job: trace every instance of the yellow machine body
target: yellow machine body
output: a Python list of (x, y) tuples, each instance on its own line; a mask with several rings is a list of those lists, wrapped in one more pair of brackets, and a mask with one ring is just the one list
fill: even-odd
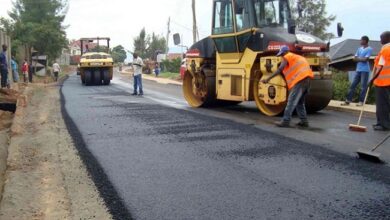
[[(288, 97), (288, 91), (286, 81), (282, 75), (275, 77), (266, 84), (261, 83), (261, 79), (268, 77), (277, 70), (282, 58), (275, 56), (280, 46), (287, 44), (294, 52), (296, 51), (307, 59), (313, 71), (315, 77), (312, 81), (311, 95), (307, 97), (306, 105), (309, 111), (319, 111), (326, 107), (331, 100), (332, 92), (332, 74), (327, 67), (330, 60), (324, 55), (328, 48), (326, 44), (316, 37), (302, 33), (292, 34), (282, 27), (282, 23), (261, 27), (254, 27), (255, 22), (270, 21), (247, 17), (249, 12), (264, 14), (262, 10), (271, 10), (276, 7), (267, 8), (267, 4), (273, 4), (278, 3), (280, 8), (289, 6), (287, 0), (272, 1), (258, 0), (244, 0), (240, 6), (237, 1), (221, 0), (214, 0), (213, 35), (194, 44), (187, 53), (187, 70), (184, 76), (183, 85), (184, 96), (190, 106), (197, 107), (226, 104), (236, 104), (246, 101), (255, 101), (258, 108), (264, 115), (273, 116), (282, 113), (286, 105)], [(284, 8), (288, 14), (289, 8)]]

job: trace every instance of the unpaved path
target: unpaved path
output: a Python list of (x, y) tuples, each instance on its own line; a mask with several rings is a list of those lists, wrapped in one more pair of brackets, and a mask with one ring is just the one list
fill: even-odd
[(0, 192), (1, 192), (3, 188), (3, 184), (5, 180), (4, 178), (4, 174), (6, 170), (7, 151), (8, 147), (9, 137), (9, 130), (11, 126), (13, 117), (13, 114), (10, 112), (8, 112), (0, 110)]
[(0, 219), (14, 220), (63, 219), (112, 219), (107, 210), (76, 151), (62, 118), (59, 91), (59, 87), (54, 85), (50, 86), (44, 85), (30, 85), (25, 92), (29, 94), (27, 107), (20, 106), (16, 112), (8, 152), (7, 170), (5, 175), (6, 181), (0, 207)]

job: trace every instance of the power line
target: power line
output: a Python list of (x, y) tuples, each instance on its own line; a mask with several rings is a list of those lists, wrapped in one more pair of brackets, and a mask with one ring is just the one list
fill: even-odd
[[(176, 25), (192, 33), (193, 29), (192, 31), (192, 28), (190, 28), (173, 20), (171, 18), (171, 23)], [(203, 30), (198, 27), (198, 31), (205, 35), (209, 35), (208, 31)]]

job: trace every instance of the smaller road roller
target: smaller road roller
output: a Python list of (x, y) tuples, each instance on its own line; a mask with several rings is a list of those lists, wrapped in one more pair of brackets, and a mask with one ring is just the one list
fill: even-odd
[[(98, 38), (84, 38), (80, 39), (81, 45), (81, 56), (77, 71), (80, 76), (82, 83), (87, 86), (92, 85), (109, 85), (113, 77), (113, 57), (109, 54), (110, 50), (110, 46), (109, 44), (110, 38)], [(92, 50), (95, 52), (90, 51), (89, 46), (88, 48), (89, 43), (96, 43), (96, 47)], [(99, 41), (107, 41), (107, 46), (100, 47)]]

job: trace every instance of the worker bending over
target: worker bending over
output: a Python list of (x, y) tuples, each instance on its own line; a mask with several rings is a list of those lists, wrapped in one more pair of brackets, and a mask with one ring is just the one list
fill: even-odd
[(375, 73), (373, 80), (374, 80), (374, 84), (376, 88), (376, 108), (377, 124), (373, 126), (374, 130), (383, 131), (390, 130), (390, 31), (385, 31), (381, 36), (381, 42), (383, 46), (376, 60)]
[(282, 121), (274, 123), (279, 127), (289, 127), (292, 115), (295, 109), (301, 121), (296, 126), (303, 127), (309, 127), (305, 105), (305, 98), (309, 91), (310, 87), (310, 80), (314, 78), (313, 73), (307, 60), (302, 56), (289, 52), (288, 46), (282, 46), (277, 56), (281, 56), (283, 58), (280, 66), (276, 72), (272, 74), (269, 78), (261, 80), (264, 83), (268, 83), (271, 79), (279, 74), (283, 74), (288, 86), (289, 91), (289, 95), (287, 105), (285, 109), (284, 114)]

